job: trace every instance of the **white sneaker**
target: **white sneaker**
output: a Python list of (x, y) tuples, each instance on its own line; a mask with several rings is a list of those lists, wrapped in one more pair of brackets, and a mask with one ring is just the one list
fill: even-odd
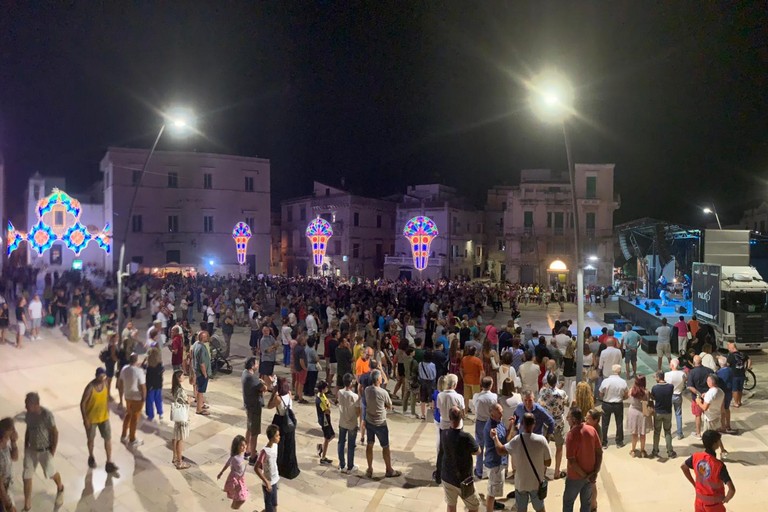
[(340, 473), (343, 474), (349, 474), (350, 472), (350, 470), (346, 468), (339, 468)]
[(124, 444), (127, 442), (127, 438), (126, 436), (122, 436), (120, 439), (120, 441), (123, 445)]
[(143, 440), (139, 439), (137, 439), (130, 443), (131, 447), (138, 447), (143, 445), (144, 444)]
[(356, 465), (354, 465), (350, 468), (347, 469), (348, 473), (353, 473), (358, 471), (359, 469), (360, 468)]

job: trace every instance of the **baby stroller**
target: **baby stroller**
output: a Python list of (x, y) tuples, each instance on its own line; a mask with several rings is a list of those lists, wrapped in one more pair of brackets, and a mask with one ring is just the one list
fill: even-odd
[(214, 375), (218, 372), (226, 374), (232, 374), (233, 368), (229, 360), (230, 347), (217, 335), (213, 335), (210, 342), (211, 350), (211, 366), (212, 374)]

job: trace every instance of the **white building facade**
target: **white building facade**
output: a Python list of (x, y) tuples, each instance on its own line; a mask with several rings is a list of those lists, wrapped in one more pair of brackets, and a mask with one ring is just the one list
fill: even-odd
[[(286, 200), (281, 203), (281, 217), (280, 221), (282, 236), (281, 251), (282, 273), (287, 276), (303, 276), (320, 274), (346, 277), (378, 278), (382, 276), (385, 256), (394, 252), (395, 203), (389, 200), (370, 198), (353, 194), (341, 187), (330, 186), (316, 181), (313, 186), (313, 195)], [(305, 231), (310, 221), (319, 216), (329, 222), (334, 234), (329, 240), (322, 268), (314, 267), (311, 248)]]
[[(155, 151), (142, 178), (141, 169), (149, 151), (143, 149), (109, 148), (100, 165), (104, 178), (104, 209), (113, 226), (114, 248), (109, 270), (116, 269), (121, 243), (126, 243), (125, 262), (138, 264), (145, 267), (159, 267), (169, 263), (193, 266), (200, 272), (227, 273), (237, 269), (237, 259), (232, 231), (237, 222), (246, 222), (251, 228), (252, 236), (247, 247), (246, 266), (251, 273), (268, 273), (270, 269), (270, 160), (261, 158), (191, 152)], [(136, 197), (130, 216), (131, 204), (134, 193)]]
[[(522, 170), (520, 185), (508, 192), (503, 224), (505, 233), (506, 277), (510, 282), (574, 284), (576, 264), (585, 264), (585, 283), (606, 285), (612, 282), (614, 257), (613, 215), (620, 205), (620, 197), (614, 194), (614, 164), (575, 164), (576, 195), (580, 216), (580, 227), (583, 262), (575, 262), (574, 239), (574, 224), (570, 180), (567, 172), (559, 172), (546, 169)], [(597, 256), (597, 261), (588, 261), (589, 256)]]
[[(458, 278), (478, 278), (483, 276), (486, 254), (484, 213), (473, 208), (454, 188), (439, 184), (411, 185), (397, 206), (394, 254), (385, 258), (384, 277), (388, 279), (435, 280), (443, 277)], [(435, 222), (439, 235), (432, 241), (427, 269), (420, 271), (415, 269), (410, 243), (403, 235), (403, 229), (408, 220), (421, 215), (427, 216)]]

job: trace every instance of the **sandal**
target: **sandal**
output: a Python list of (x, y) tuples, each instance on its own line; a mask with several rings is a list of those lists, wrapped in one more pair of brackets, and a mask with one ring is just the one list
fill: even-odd
[(182, 462), (176, 465), (176, 467), (177, 470), (183, 470), (187, 469), (191, 467), (189, 463), (185, 462)]
[(401, 476), (403, 474), (399, 471), (395, 470), (393, 472), (389, 473), (385, 473), (385, 477), (388, 478), (393, 478)]
[(210, 414), (211, 413), (207, 410), (203, 409), (202, 411), (196, 411), (196, 414), (200, 415), (209, 416)]
[(630, 455), (632, 458), (636, 458), (637, 456), (637, 450), (630, 450)]
[(641, 450), (640, 455), (641, 458), (648, 458), (648, 455), (646, 451), (645, 450)]
[(367, 469), (365, 473), (366, 478), (371, 479), (373, 474), (373, 470), (371, 469)]

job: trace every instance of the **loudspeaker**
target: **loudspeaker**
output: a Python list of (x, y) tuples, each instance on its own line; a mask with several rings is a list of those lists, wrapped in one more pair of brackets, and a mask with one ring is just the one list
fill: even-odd
[(663, 267), (672, 260), (672, 256), (669, 252), (666, 242), (664, 227), (662, 223), (657, 223), (655, 226), (655, 233), (658, 256), (663, 270)]
[(683, 314), (687, 313), (687, 308), (684, 308), (686, 307), (682, 305), (675, 307), (675, 311), (678, 313)]
[(629, 260), (633, 257), (632, 252), (629, 246), (629, 242), (628, 242), (626, 233), (622, 232), (619, 236), (619, 242), (622, 253), (625, 259)]

